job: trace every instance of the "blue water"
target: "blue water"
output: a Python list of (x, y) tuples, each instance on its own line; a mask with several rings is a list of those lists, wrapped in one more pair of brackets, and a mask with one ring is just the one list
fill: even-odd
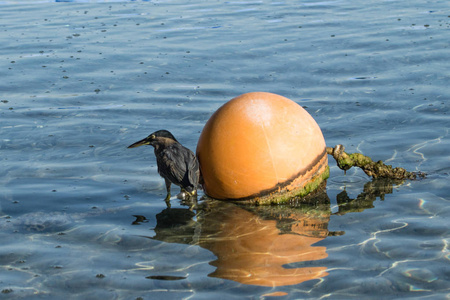
[[(0, 1), (0, 287), (0, 299), (273, 299), (396, 299), (401, 298), (440, 299), (449, 298), (449, 174), (450, 170), (449, 139), (450, 4), (446, 1), (303, 1), (299, 3), (260, 1), (55, 1)], [(158, 129), (169, 129), (184, 145), (194, 150), (201, 130), (212, 113), (229, 99), (249, 91), (268, 91), (288, 97), (306, 108), (322, 129), (327, 145), (344, 144), (348, 152), (359, 152), (392, 165), (428, 173), (426, 180), (399, 182), (372, 181), (362, 171), (350, 169), (345, 176), (330, 159), (331, 174), (324, 199), (317, 205), (301, 205), (259, 209), (201, 200), (195, 208), (173, 197), (171, 210), (166, 208), (164, 181), (157, 174), (153, 151), (149, 148), (125, 149), (130, 144)], [(273, 284), (260, 284), (273, 274)]]

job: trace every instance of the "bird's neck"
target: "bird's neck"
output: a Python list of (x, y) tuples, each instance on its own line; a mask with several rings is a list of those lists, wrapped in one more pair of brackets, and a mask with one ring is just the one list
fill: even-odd
[(169, 146), (172, 145), (176, 142), (171, 139), (167, 138), (160, 138), (158, 144), (157, 142), (154, 146), (155, 153), (159, 153), (160, 152)]
[(155, 145), (154, 146), (154, 150), (155, 154), (161, 152), (165, 147), (163, 145), (157, 144)]

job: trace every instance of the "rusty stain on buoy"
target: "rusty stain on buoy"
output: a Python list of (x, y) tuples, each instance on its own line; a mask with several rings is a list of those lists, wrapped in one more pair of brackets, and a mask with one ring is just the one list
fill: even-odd
[(206, 124), (200, 136), (197, 148), (197, 153), (204, 182), (203, 187), (206, 194), (213, 198), (221, 200), (243, 201), (260, 204), (281, 203), (297, 196), (303, 197), (313, 191), (328, 178), (329, 172), (325, 142), (321, 131), (318, 125), (308, 112), (292, 100), (275, 94), (263, 92), (253, 92), (238, 96), (226, 103), (213, 114)]

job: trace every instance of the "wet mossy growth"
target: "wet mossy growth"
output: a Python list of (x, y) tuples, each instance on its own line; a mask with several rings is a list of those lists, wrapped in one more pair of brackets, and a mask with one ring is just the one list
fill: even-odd
[(308, 202), (310, 198), (314, 197), (315, 193), (325, 189), (326, 179), (329, 178), (329, 168), (327, 165), (322, 172), (312, 177), (303, 187), (295, 189), (288, 191), (280, 192), (273, 192), (263, 196), (257, 197), (253, 197), (248, 199), (242, 200), (230, 200), (233, 202), (240, 204), (263, 205), (270, 205), (287, 204), (295, 202)]
[(315, 191), (303, 197), (297, 197), (291, 198), (289, 202), (275, 205), (241, 205), (237, 203), (240, 207), (256, 214), (265, 220), (291, 219), (293, 215), (301, 215), (305, 217), (319, 218), (329, 216), (331, 213), (330, 204), (330, 200), (326, 192), (326, 181), (324, 181)]
[(344, 151), (345, 149), (343, 145), (336, 145), (334, 148), (330, 147), (326, 148), (328, 154), (333, 156), (336, 161), (339, 168), (345, 171), (355, 166), (360, 168), (369, 176), (376, 178), (381, 178), (398, 179), (402, 180), (405, 179), (414, 180), (424, 178), (426, 177), (426, 174), (422, 172), (409, 172), (402, 168), (398, 167), (393, 168), (391, 165), (386, 165), (381, 161), (374, 162), (371, 158), (359, 153), (353, 153), (349, 154)]

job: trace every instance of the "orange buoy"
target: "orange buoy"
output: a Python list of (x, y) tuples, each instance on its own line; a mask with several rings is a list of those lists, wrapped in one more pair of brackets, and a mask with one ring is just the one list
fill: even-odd
[(206, 194), (213, 198), (221, 200), (240, 200), (261, 203), (277, 203), (284, 202), (295, 196), (303, 196), (313, 190), (328, 178), (329, 173), (325, 141), (318, 125), (308, 112), (295, 102), (279, 95), (263, 92), (253, 92), (238, 96), (226, 103), (213, 114), (206, 124), (200, 136), (197, 148), (197, 154), (203, 179), (203, 187)]

